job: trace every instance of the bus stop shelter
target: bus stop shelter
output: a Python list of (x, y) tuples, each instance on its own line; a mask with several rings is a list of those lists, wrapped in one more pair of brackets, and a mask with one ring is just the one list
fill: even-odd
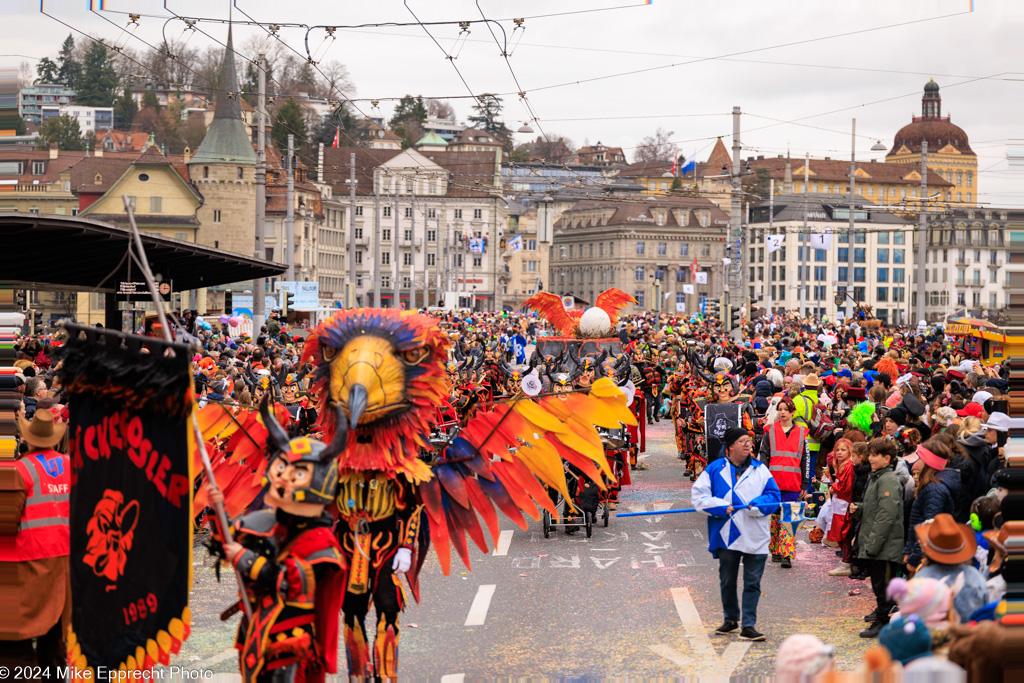
[[(121, 329), (121, 313), (118, 309), (117, 294), (119, 283), (128, 280), (128, 272), (133, 273), (133, 280), (142, 281), (140, 270), (133, 262), (129, 272), (131, 234), (128, 229), (107, 222), (74, 216), (42, 215), (0, 211), (0, 283), (13, 286), (17, 289), (91, 291), (102, 292), (105, 297), (105, 326), (112, 329)], [(286, 265), (227, 252), (203, 245), (141, 232), (141, 238), (152, 272), (165, 280), (174, 282), (175, 289), (180, 292), (280, 275), (287, 269)]]

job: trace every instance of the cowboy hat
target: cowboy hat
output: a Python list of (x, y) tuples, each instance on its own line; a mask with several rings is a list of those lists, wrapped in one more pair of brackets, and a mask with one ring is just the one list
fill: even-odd
[(805, 387), (820, 387), (820, 381), (818, 376), (812, 373), (804, 376), (801, 382)]
[(39, 449), (47, 449), (51, 448), (60, 442), (66, 432), (66, 424), (55, 422), (53, 414), (48, 410), (37, 410), (30, 422), (19, 416), (19, 424), (22, 439), (32, 447)]
[(915, 529), (923, 553), (930, 559), (938, 563), (952, 565), (965, 562), (972, 558), (978, 545), (974, 532), (965, 525), (957, 524), (952, 516), (947, 513), (940, 513), (930, 522), (918, 525)]

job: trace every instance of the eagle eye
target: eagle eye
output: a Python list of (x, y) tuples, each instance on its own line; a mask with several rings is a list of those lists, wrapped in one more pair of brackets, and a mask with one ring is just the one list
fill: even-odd
[(399, 355), (403, 362), (409, 365), (414, 365), (418, 364), (425, 359), (429, 352), (427, 347), (420, 347), (403, 351)]

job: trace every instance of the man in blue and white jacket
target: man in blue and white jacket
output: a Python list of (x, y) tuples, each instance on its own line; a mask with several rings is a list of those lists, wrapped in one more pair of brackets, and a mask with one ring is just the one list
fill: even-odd
[(708, 465), (692, 487), (692, 503), (696, 509), (708, 514), (709, 552), (720, 561), (719, 573), (721, 596), (725, 617), (724, 623), (715, 631), (715, 635), (728, 635), (738, 630), (741, 613), (737, 595), (739, 567), (742, 560), (744, 574), (741, 640), (763, 641), (766, 637), (755, 629), (757, 604), (761, 593), (760, 582), (767, 556), (770, 538), (770, 515), (779, 510), (781, 502), (780, 492), (768, 467), (751, 457), (752, 439), (744, 428), (732, 428), (727, 430), (723, 439), (726, 457), (717, 459)]

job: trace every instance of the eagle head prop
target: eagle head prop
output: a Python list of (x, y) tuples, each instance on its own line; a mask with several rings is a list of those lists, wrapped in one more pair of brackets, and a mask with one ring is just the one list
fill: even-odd
[(319, 418), (325, 441), (330, 442), (336, 433), (348, 443), (339, 457), (339, 469), (344, 470), (373, 470), (395, 475), (401, 474), (412, 481), (423, 481), (431, 477), (430, 468), (417, 457), (420, 449), (430, 447), (425, 435), (429, 435), (431, 422), (436, 418), (436, 407), (447, 393), (446, 365), (449, 340), (433, 319), (425, 315), (396, 309), (352, 309), (338, 312), (331, 318), (319, 324), (307, 339), (302, 361), (311, 360), (316, 366), (313, 382), (314, 393), (320, 396)]

